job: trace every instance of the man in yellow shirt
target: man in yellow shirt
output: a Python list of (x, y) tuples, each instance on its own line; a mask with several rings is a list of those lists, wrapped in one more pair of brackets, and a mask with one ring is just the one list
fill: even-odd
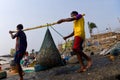
[[(73, 48), (72, 48), (74, 53), (76, 53), (78, 59), (81, 66), (82, 67), (78, 70), (76, 71), (79, 72), (83, 72), (87, 70), (92, 64), (92, 61), (90, 57), (85, 54), (84, 54), (82, 45), (84, 40), (85, 40), (85, 36), (84, 23), (84, 17), (82, 17), (86, 14), (81, 15), (80, 13), (79, 15), (77, 11), (72, 11), (71, 14), (71, 18), (67, 18), (58, 20), (57, 23), (59, 24), (63, 22), (69, 22), (73, 21), (74, 24), (73, 31), (71, 34), (63, 38), (65, 39), (65, 40), (70, 37), (74, 36), (74, 41)], [(83, 62), (83, 59), (81, 58), (85, 58), (87, 60), (87, 64), (86, 66)]]

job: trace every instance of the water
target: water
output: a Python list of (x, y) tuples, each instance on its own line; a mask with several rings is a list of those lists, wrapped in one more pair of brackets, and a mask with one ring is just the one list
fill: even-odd
[(6, 64), (10, 62), (13, 58), (9, 57), (0, 57), (0, 64)]

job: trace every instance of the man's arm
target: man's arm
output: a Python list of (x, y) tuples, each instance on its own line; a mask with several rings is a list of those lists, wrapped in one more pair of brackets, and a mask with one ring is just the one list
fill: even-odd
[(66, 39), (71, 37), (75, 34), (74, 33), (73, 31), (70, 35), (63, 37), (64, 40), (66, 40)]
[(82, 17), (83, 16), (85, 16), (85, 14), (81, 14), (83, 15), (79, 15), (75, 17), (63, 19), (58, 20), (57, 23), (59, 24), (63, 22), (70, 22), (78, 19)]
[(76, 19), (74, 18), (68, 18), (64, 19), (61, 19), (56, 22), (59, 24), (63, 22), (70, 22)]
[(18, 31), (14, 36), (13, 34), (14, 32), (13, 31), (9, 31), (10, 34), (12, 39), (15, 39), (13, 38), (17, 37)]

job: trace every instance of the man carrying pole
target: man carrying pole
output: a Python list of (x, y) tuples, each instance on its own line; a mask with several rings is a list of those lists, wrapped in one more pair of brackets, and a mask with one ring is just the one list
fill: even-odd
[(23, 77), (24, 73), (20, 64), (20, 61), (23, 57), (26, 51), (27, 45), (27, 41), (26, 34), (22, 31), (23, 27), (23, 25), (22, 24), (18, 24), (17, 27), (17, 31), (13, 36), (14, 31), (9, 31), (10, 34), (12, 39), (15, 39), (16, 37), (16, 48), (15, 46), (16, 51), (14, 57), (14, 61), (16, 65), (16, 70), (17, 68), (20, 78), (20, 80), (23, 80)]
[[(79, 15), (77, 11), (73, 11), (72, 13), (71, 11), (71, 18), (62, 19), (58, 20), (57, 24), (58, 23), (59, 24), (63, 22), (69, 22), (74, 21), (74, 25), (73, 32), (69, 35), (63, 38), (65, 39), (65, 40), (70, 37), (74, 36), (74, 37), (73, 52), (76, 53), (78, 60), (81, 66), (82, 67), (78, 70), (76, 71), (79, 72), (83, 72), (87, 70), (92, 64), (92, 61), (90, 57), (85, 54), (84, 54), (82, 45), (84, 40), (85, 40), (85, 36), (84, 23), (84, 17), (82, 17), (86, 14), (81, 15), (80, 13)], [(87, 60), (87, 64), (86, 66), (83, 62), (83, 59), (81, 58), (85, 58)]]

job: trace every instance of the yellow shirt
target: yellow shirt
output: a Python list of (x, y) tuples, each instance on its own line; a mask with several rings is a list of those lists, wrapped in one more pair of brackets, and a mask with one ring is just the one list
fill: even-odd
[(83, 17), (77, 20), (74, 20), (73, 24), (74, 22), (74, 29), (73, 27), (74, 31), (74, 36), (78, 36), (82, 38), (83, 39), (85, 39), (85, 35), (84, 24), (84, 18)]

